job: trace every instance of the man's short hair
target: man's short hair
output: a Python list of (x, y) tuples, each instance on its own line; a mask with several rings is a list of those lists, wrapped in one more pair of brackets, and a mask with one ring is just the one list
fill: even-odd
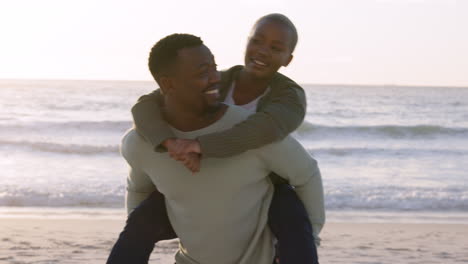
[(177, 59), (179, 49), (180, 50), (186, 48), (196, 47), (202, 45), (203, 41), (198, 37), (193, 35), (187, 34), (173, 34), (168, 36), (167, 36), (160, 40), (153, 46), (149, 55), (148, 62), (149, 69), (154, 79), (157, 81), (162, 74), (167, 72)]
[(273, 13), (264, 16), (258, 19), (255, 24), (254, 27), (260, 22), (264, 20), (266, 20), (273, 21), (285, 26), (291, 30), (292, 36), (290, 50), (291, 48), (291, 53), (293, 52), (297, 44), (298, 40), (298, 34), (297, 30), (295, 26), (289, 18), (282, 14), (278, 13)]

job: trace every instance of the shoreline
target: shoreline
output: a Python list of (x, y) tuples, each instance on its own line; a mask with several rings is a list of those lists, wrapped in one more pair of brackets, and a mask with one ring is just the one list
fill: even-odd
[[(373, 211), (367, 210), (326, 210), (327, 223), (379, 223), (424, 224), (468, 224), (468, 212), (450, 211), (439, 212), (417, 211), (401, 211), (377, 210)], [(126, 220), (126, 212), (124, 208), (100, 208), (78, 207), (16, 207), (0, 206), (0, 219), (59, 219), (92, 220)]]

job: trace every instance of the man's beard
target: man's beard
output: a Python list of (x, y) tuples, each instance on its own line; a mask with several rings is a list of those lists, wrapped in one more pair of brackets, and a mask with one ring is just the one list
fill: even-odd
[(215, 114), (221, 109), (222, 105), (222, 104), (218, 102), (217, 104), (213, 105), (211, 105), (207, 106), (205, 110), (206, 114), (210, 115)]

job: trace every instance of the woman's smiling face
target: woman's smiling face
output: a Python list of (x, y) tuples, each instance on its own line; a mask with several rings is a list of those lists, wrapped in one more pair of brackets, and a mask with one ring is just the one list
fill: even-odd
[(278, 70), (282, 66), (287, 66), (292, 59), (292, 50), (293, 32), (286, 25), (267, 19), (263, 19), (254, 26), (248, 40), (245, 55), (245, 71), (251, 74), (258, 78), (271, 78)]

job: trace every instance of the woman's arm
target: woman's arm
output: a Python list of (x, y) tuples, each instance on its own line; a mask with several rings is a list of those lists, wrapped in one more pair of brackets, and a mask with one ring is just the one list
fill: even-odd
[(258, 104), (257, 112), (244, 121), (227, 130), (215, 133), (204, 135), (198, 138), (203, 157), (212, 157), (221, 158), (236, 155), (246, 151), (260, 147), (282, 139), (299, 127), (303, 120), (306, 112), (306, 104), (305, 93), (303, 89), (293, 81), (283, 75), (278, 73), (270, 84), (271, 92), (264, 97)]
[(162, 152), (166, 151), (165, 145), (163, 147), (163, 142), (168, 139), (175, 137), (172, 131), (162, 116), (160, 109), (160, 102), (162, 101), (162, 97), (160, 90), (156, 90), (151, 93), (140, 97), (137, 102), (131, 109), (135, 126), (138, 132), (154, 147), (155, 151)]
[[(219, 158), (233, 156), (249, 150), (257, 148), (282, 139), (299, 127), (303, 120), (306, 112), (306, 105), (305, 92), (300, 86), (290, 79), (283, 75), (277, 73), (270, 83), (271, 92), (259, 101), (257, 112), (244, 121), (229, 129), (220, 132), (204, 135), (198, 138), (199, 149), (203, 157), (214, 157)], [(132, 109), (132, 113), (137, 131), (141, 134), (152, 144), (156, 151), (164, 151), (166, 148), (162, 145), (165, 141), (174, 137), (172, 132), (162, 117), (159, 106), (160, 106), (161, 94), (158, 90), (150, 94), (141, 97)], [(180, 146), (175, 145), (176, 153), (183, 152), (182, 149), (188, 149), (190, 153), (197, 148), (197, 143), (193, 141), (179, 140)]]
[(153, 147), (156, 152), (163, 152), (168, 150), (171, 157), (176, 160), (181, 162), (190, 170), (194, 173), (199, 171), (200, 165), (200, 156), (193, 153), (182, 153), (179, 151), (181, 143), (186, 141), (181, 139), (176, 139), (172, 131), (162, 116), (160, 109), (162, 97), (160, 90), (156, 90), (151, 93), (140, 97), (137, 102), (132, 108), (132, 113), (136, 129)]

